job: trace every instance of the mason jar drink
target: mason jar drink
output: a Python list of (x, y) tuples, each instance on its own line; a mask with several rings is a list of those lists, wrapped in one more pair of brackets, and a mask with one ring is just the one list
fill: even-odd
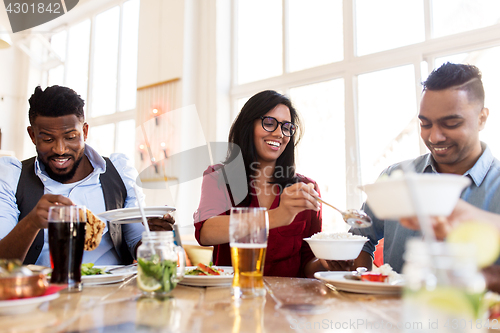
[(137, 283), (144, 296), (150, 297), (163, 296), (167, 296), (175, 287), (179, 281), (183, 278), (185, 269), (185, 253), (182, 247), (175, 245), (172, 231), (157, 231), (155, 232), (144, 232), (142, 238), (142, 242), (137, 251), (138, 268)]
[[(482, 307), (482, 297), (485, 291), (485, 281), (477, 266), (474, 247), (470, 244), (451, 244), (443, 242), (434, 242), (429, 244), (419, 239), (412, 239), (407, 242), (405, 256), (406, 261), (402, 271), (405, 277), (404, 304), (404, 321), (407, 326), (406, 332), (434, 331), (439, 332), (481, 332), (483, 328), (482, 319), (484, 311)], [(480, 321), (480, 325), (476, 324)]]

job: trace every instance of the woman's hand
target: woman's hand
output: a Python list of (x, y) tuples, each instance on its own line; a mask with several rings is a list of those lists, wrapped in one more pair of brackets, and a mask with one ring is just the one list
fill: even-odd
[(280, 202), (279, 207), (274, 210), (277, 214), (279, 211), (280, 217), (281, 225), (289, 225), (294, 219), (297, 214), (308, 209), (316, 211), (320, 210), (320, 205), (315, 198), (319, 195), (314, 189), (314, 184), (307, 184), (300, 182), (284, 189), (280, 197)]

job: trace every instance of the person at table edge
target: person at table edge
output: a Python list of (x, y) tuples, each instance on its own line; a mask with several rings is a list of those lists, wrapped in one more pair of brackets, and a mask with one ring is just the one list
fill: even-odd
[[(29, 100), (30, 107), (28, 133), (36, 149), (37, 155), (21, 162), (13, 157), (0, 157), (0, 257), (21, 259), (26, 264), (36, 264), (50, 267), (47, 225), (48, 210), (50, 206), (79, 204), (84, 205), (95, 214), (109, 210), (136, 206), (138, 200), (145, 200), (142, 192), (138, 190), (139, 199), (135, 195), (134, 184), (138, 175), (136, 170), (130, 165), (127, 157), (122, 154), (111, 154), (109, 158), (103, 158), (86, 143), (89, 127), (84, 118), (84, 102), (78, 94), (70, 88), (59, 86), (52, 86), (43, 90), (38, 86)], [(135, 257), (137, 247), (140, 243), (144, 226), (139, 223), (121, 225), (107, 222), (100, 245), (94, 251), (85, 251), (83, 261), (102, 265), (123, 264), (131, 263)], [(169, 214), (160, 219), (155, 219), (149, 222), (152, 230), (172, 230), (173, 219)]]
[[(493, 155), (489, 147), (479, 140), (479, 133), (485, 126), (490, 111), (484, 107), (485, 94), (479, 69), (473, 65), (457, 64), (447, 62), (433, 71), (424, 83), (419, 115), (421, 132), (421, 137), (430, 152), (413, 160), (392, 165), (383, 171), (381, 175), (389, 175), (396, 170), (401, 170), (403, 163), (418, 173), (445, 173), (461, 175), (471, 178), (471, 185), (464, 189), (461, 195), (462, 199), (479, 208), (495, 213), (500, 214), (500, 162)], [(396, 221), (383, 221), (376, 218), (369, 206), (365, 203), (362, 208), (373, 219), (373, 224), (370, 228), (353, 230), (354, 233), (370, 237), (360, 255), (354, 262), (354, 267), (371, 267), (375, 248), (379, 240), (384, 238), (384, 262), (390, 264), (396, 272), (401, 272), (404, 263), (405, 241), (411, 237), (421, 237), (420, 231), (406, 228)]]

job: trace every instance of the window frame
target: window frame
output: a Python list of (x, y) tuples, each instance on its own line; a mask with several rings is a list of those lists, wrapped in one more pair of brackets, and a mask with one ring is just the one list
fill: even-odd
[[(85, 102), (85, 120), (89, 125), (90, 128), (113, 123), (115, 126), (114, 140), (113, 145), (115, 151), (119, 138), (118, 123), (123, 121), (130, 120), (136, 121), (136, 110), (137, 106), (132, 109), (121, 111), (119, 110), (120, 96), (121, 91), (120, 86), (121, 82), (120, 79), (121, 57), (121, 51), (123, 36), (123, 5), (130, 0), (116, 0), (107, 3), (90, 12), (84, 13), (76, 19), (73, 19), (71, 24), (64, 24), (52, 30), (52, 34), (58, 33), (66, 29), (66, 47), (65, 61), (61, 63), (64, 65), (63, 84), (66, 85), (67, 79), (67, 72), (65, 63), (68, 58), (69, 50), (69, 42), (70, 34), (68, 33), (70, 28), (90, 18), (90, 28), (89, 57), (88, 70), (87, 93), (87, 98)], [(115, 112), (111, 114), (93, 117), (91, 108), (92, 102), (92, 86), (94, 78), (94, 72), (95, 42), (96, 36), (95, 25), (97, 15), (98, 15), (117, 6), (119, 7), (119, 33), (118, 48), (117, 71), (116, 99), (115, 103), (116, 107)], [(43, 75), (45, 85), (48, 85), (49, 76), (48, 73), (51, 68), (45, 68)], [(134, 162), (135, 154), (128, 157)]]
[[(438, 58), (464, 52), (468, 52), (500, 46), (500, 23), (491, 26), (437, 38), (431, 38), (432, 25), (431, 0), (423, 0), (424, 8), (425, 41), (419, 43), (358, 57), (355, 53), (355, 6), (352, 0), (343, 0), (343, 11), (344, 59), (337, 62), (306, 69), (296, 72), (288, 72), (287, 38), (288, 34), (287, 0), (282, 0), (283, 16), (283, 75), (238, 85), (237, 74), (238, 67), (237, 28), (238, 0), (232, 0), (232, 15), (231, 22), (232, 26), (231, 69), (232, 73), (230, 94), (231, 112), (231, 121), (235, 118), (238, 112), (238, 99), (247, 98), (262, 90), (269, 89), (278, 90), (288, 94), (290, 88), (340, 78), (344, 80), (345, 125), (346, 129), (345, 146), (346, 155), (354, 153), (356, 163), (351, 165), (349, 156), (346, 156), (346, 170), (353, 170), (346, 173), (346, 186), (350, 184), (360, 184), (360, 155), (358, 135), (357, 112), (358, 99), (357, 92), (357, 77), (362, 74), (407, 65), (413, 65), (415, 72), (415, 86), (417, 111), (420, 103), (422, 74), (422, 63), (426, 61), (429, 74), (433, 68), (434, 60)], [(348, 207), (360, 207), (363, 201), (362, 194), (347, 190), (346, 197)], [(427, 152), (425, 145), (419, 139), (420, 153), (423, 154)], [(420, 129), (417, 121), (418, 133)]]

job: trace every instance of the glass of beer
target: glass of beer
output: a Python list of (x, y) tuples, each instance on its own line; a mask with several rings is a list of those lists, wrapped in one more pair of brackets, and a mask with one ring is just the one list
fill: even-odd
[(67, 285), (67, 292), (77, 292), (82, 290), (81, 275), (81, 266), (84, 249), (86, 226), (86, 206), (72, 205), (74, 206), (54, 206), (49, 208), (48, 221), (49, 246), (51, 262), (53, 266), (50, 280), (52, 284)]
[(230, 241), (232, 265), (234, 270), (234, 274), (232, 286), (233, 295), (237, 298), (245, 298), (256, 297), (265, 295), (265, 290), (263, 280), (263, 275), (269, 228), (269, 220), (268, 213), (266, 208), (247, 208), (249, 207), (236, 208), (232, 207), (230, 215)]

